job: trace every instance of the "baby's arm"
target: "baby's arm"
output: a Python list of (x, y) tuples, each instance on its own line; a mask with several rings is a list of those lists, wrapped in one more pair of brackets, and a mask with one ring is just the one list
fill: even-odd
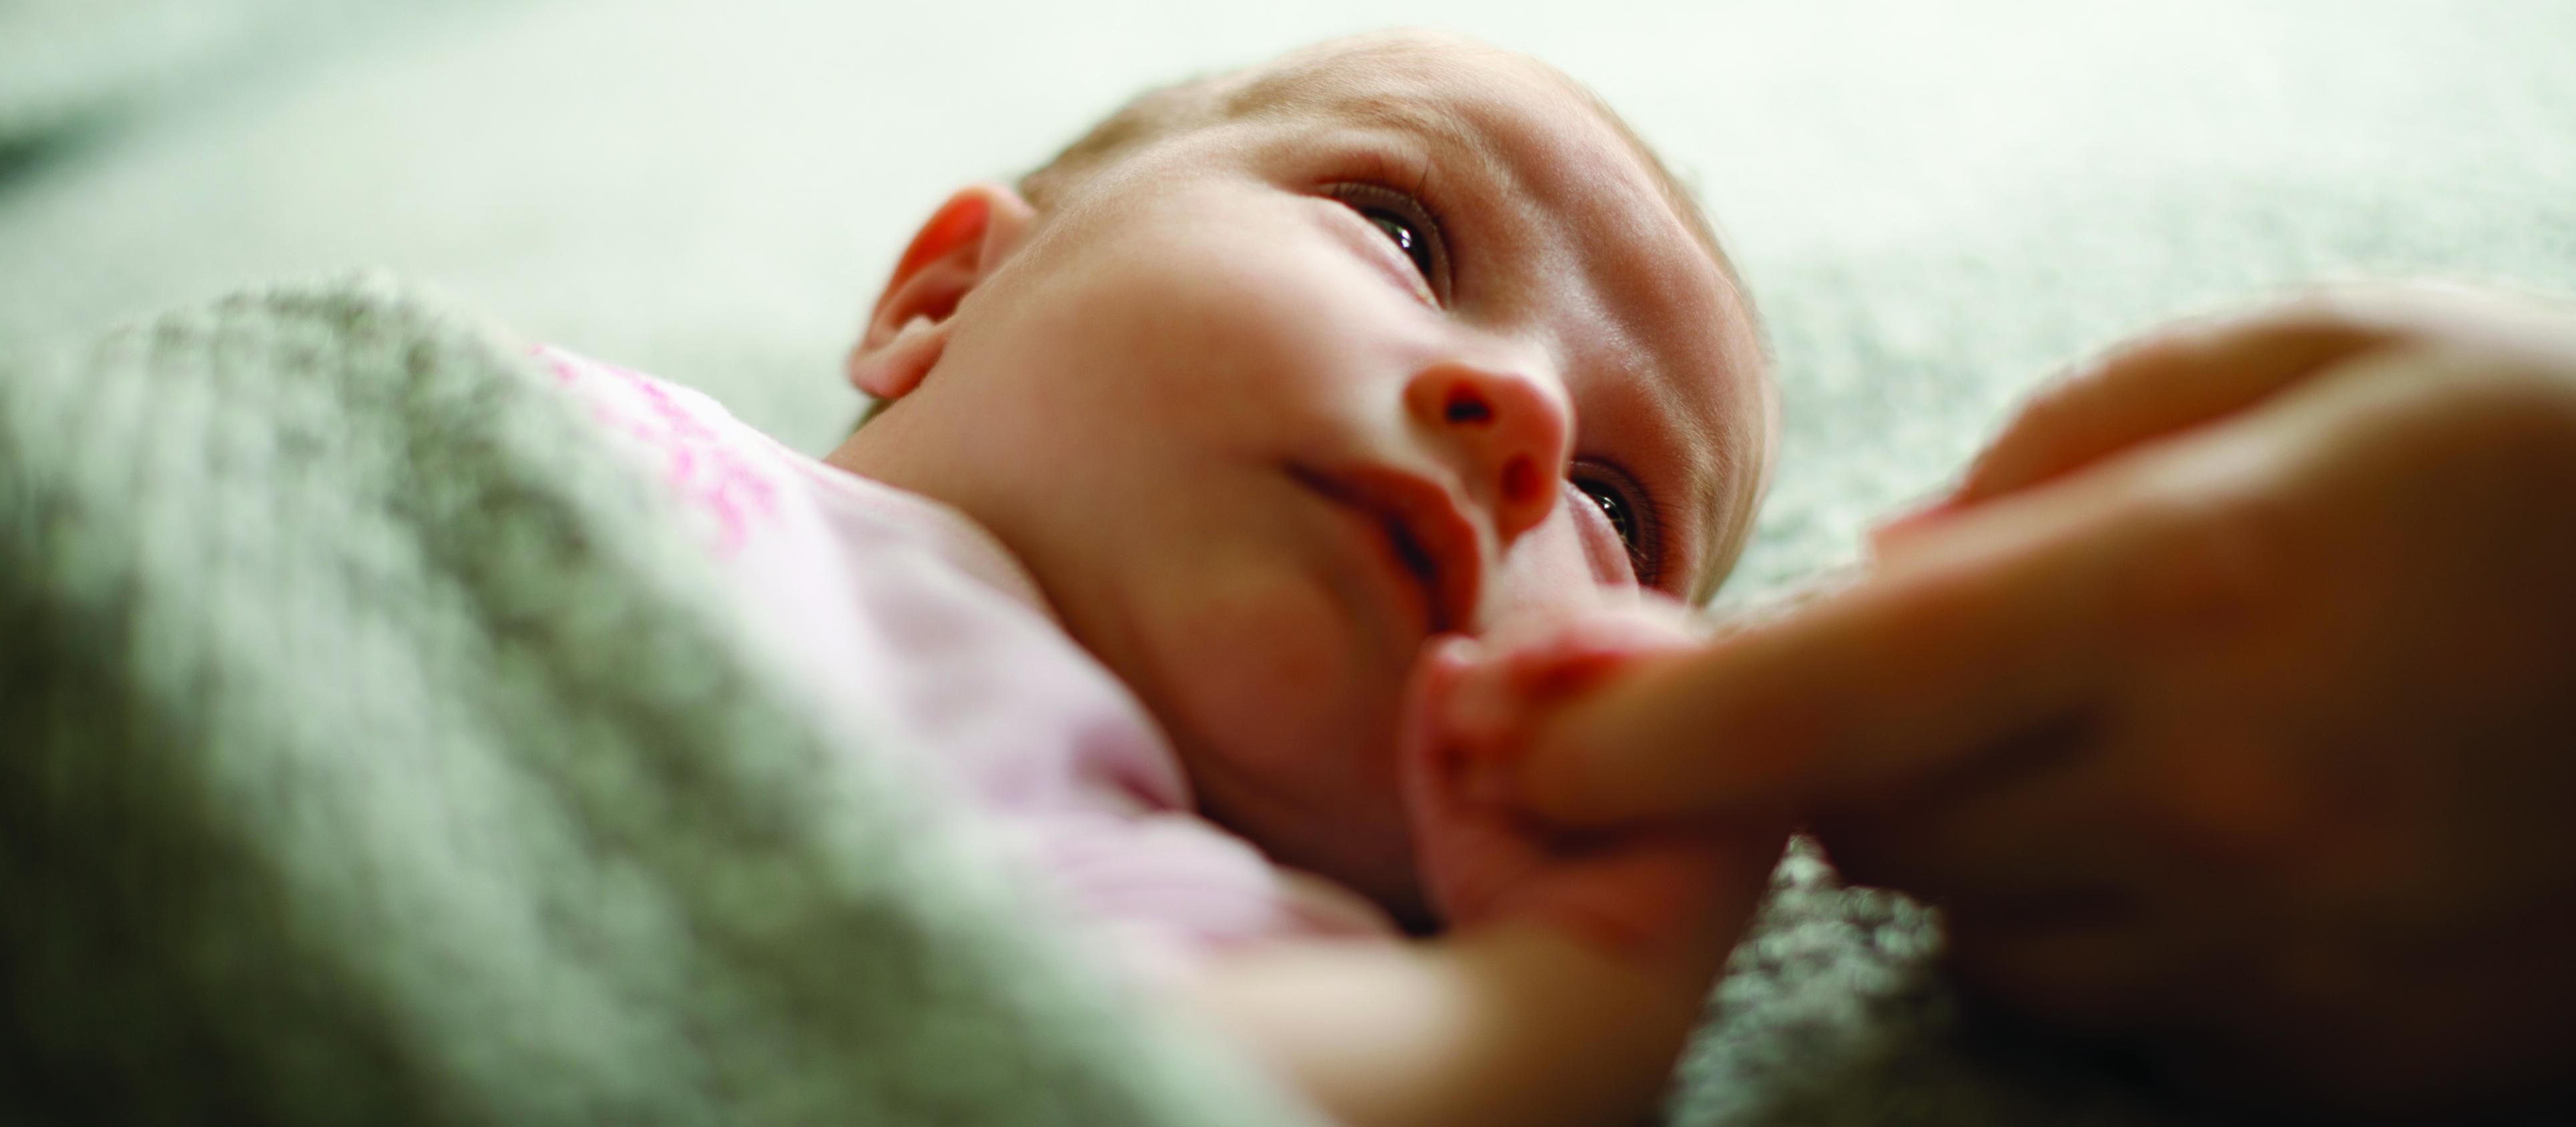
[(1474, 643), (1454, 642), (1428, 655), (1412, 687), (1402, 765), (1426, 882), (1451, 929), (1437, 939), (1416, 943), (1320, 942), (1275, 944), (1219, 959), (1188, 984), (1195, 1001), (1336, 1118), (1351, 1124), (1536, 1124), (1629, 1122), (1652, 1109), (1730, 947), (1750, 918), (1785, 835), (1785, 823), (1728, 833), (1641, 831), (1574, 841), (1553, 838), (1477, 795), (1477, 767), (1501, 756), (1549, 709), (1606, 678), (1690, 646), (1676, 619), (1630, 612), (1561, 623), (1487, 658)]
[(1424, 943), (1281, 943), (1213, 963), (1195, 985), (1196, 1001), (1322, 1108), (1345, 1124), (1612, 1124), (1635, 1121), (1656, 1099), (1706, 994), (1708, 979), (1632, 967), (1558, 928), (1520, 921), (1474, 928)]

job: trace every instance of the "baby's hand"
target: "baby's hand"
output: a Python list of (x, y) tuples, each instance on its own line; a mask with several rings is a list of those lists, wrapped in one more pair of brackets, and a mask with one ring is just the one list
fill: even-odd
[(1786, 824), (1737, 828), (1642, 826), (1569, 834), (1549, 828), (1506, 804), (1499, 781), (1538, 729), (1597, 686), (1692, 651), (1698, 643), (1684, 609), (1666, 599), (1625, 606), (1607, 606), (1508, 623), (1483, 639), (1447, 637), (1426, 648), (1408, 693), (1401, 768), (1425, 884), (1438, 911), (1452, 928), (1519, 918), (1561, 928), (1626, 959), (1712, 974), (1750, 917), (1785, 838)]

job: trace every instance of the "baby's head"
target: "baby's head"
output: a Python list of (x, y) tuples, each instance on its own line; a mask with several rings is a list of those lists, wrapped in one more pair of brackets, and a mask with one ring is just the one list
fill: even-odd
[(891, 403), (833, 456), (852, 470), (949, 502), (985, 525), (1028, 566), (1073, 637), (1129, 684), (1174, 740), (1207, 813), (1272, 853), (1407, 911), (1419, 905), (1390, 753), (1401, 684), (1427, 635), (1479, 629), (1498, 614), (1638, 585), (1693, 599), (1711, 592), (1742, 546), (1768, 472), (1775, 408), (1750, 303), (1690, 198), (1605, 107), (1549, 67), (1469, 41), (1406, 32), (1334, 41), (1249, 70), (1152, 92), (1016, 186), (971, 186), (942, 206), (907, 249), (849, 362), (852, 382)]

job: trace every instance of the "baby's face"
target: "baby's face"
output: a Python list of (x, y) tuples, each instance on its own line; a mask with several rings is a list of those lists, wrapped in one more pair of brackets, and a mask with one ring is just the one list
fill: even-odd
[(1273, 853), (1401, 908), (1416, 898), (1391, 756), (1399, 689), (1428, 635), (1477, 629), (1502, 613), (1642, 585), (1685, 597), (1711, 589), (1750, 516), (1767, 456), (1770, 408), (1749, 308), (1622, 134), (1548, 71), (1508, 55), (1451, 44), (1397, 39), (1305, 63), (1253, 112), (1152, 142), (1080, 185), (957, 308), (946, 350), (914, 396), (945, 403), (956, 503), (990, 527), (1030, 568), (1076, 638), (1132, 686), (1177, 742), (1206, 811)]

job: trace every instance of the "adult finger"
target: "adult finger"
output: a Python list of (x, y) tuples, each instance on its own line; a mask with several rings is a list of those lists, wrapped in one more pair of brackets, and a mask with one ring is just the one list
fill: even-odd
[(2173, 1019), (2207, 939), (2208, 900), (2226, 889), (2231, 879), (2196, 845), (2173, 849), (2153, 765), (2162, 755), (2144, 755), (2133, 731), (2108, 744), (2088, 729), (2061, 734), (2072, 746), (2028, 772), (1962, 786), (1928, 786), (1895, 803), (1817, 810), (1808, 821), (1840, 872), (1853, 882), (1899, 889), (1942, 910), (1954, 971), (2009, 1008), (2077, 1030), (2133, 1029)]
[(1874, 782), (1893, 783), (2006, 736), (2079, 710), (2113, 677), (2120, 657), (2097, 649), (2086, 623), (2101, 616), (2102, 573), (2115, 568), (2137, 534), (2113, 522), (2095, 536), (2056, 495), (1962, 519), (1947, 545), (1968, 544), (1932, 564), (1919, 557), (1904, 574), (1877, 576), (1715, 643), (1702, 652), (1658, 664), (1569, 705), (1541, 728), (1515, 772), (1515, 791), (1543, 816), (1578, 823), (1804, 804), (1819, 793), (1846, 793)]
[(1862, 805), (1828, 804), (1808, 813), (1808, 825), (1826, 847), (1840, 873), (1855, 883), (1897, 888), (1933, 903), (1991, 906), (2000, 914), (2018, 916), (2054, 911), (2090, 899), (2104, 884), (2137, 882), (2142, 858), (2133, 834), (2124, 832), (2126, 796), (2110, 784), (2100, 747), (2078, 735), (2045, 762), (2025, 765), (2012, 775), (1986, 778), (1960, 786), (1926, 785), (1903, 799)]
[(1967, 506), (2049, 480), (2139, 443), (2238, 411), (2326, 368), (2392, 342), (2408, 325), (2395, 299), (2374, 291), (2339, 291), (2305, 296), (2246, 313), (2186, 322), (2131, 340), (2057, 379), (2034, 394), (1972, 464), (1950, 502)]
[(2267, 543), (2280, 532), (2260, 506), (2242, 502), (2263, 472), (2236, 452), (2220, 464), (2194, 465), (2190, 446), (2113, 465), (1962, 514), (1862, 581), (1576, 701), (1539, 730), (1514, 779), (1520, 799), (1545, 816), (1575, 823), (1720, 812), (1782, 804), (1800, 808), (1902, 795), (1933, 777), (1996, 767), (1998, 755), (2029, 749), (2032, 735), (2095, 716), (2139, 679), (2133, 671), (2171, 661), (2166, 649), (2257, 613), (2277, 553)]
[(2214, 946), (2209, 928), (2172, 912), (2170, 903), (2106, 893), (2088, 909), (2011, 915), (1980, 904), (1944, 907), (1948, 970), (1982, 997), (2024, 1017), (2044, 1021), (2057, 1031), (2084, 1034), (2134, 1033), (2185, 1023), (2199, 1010)]
[(1881, 548), (1890, 547), (1946, 514), (2056, 478), (2130, 448), (2245, 409), (2298, 382), (2385, 347), (2445, 339), (2508, 348), (2553, 339), (2563, 342), (2569, 332), (2565, 315), (2526, 301), (2445, 285), (2375, 283), (2321, 289), (2246, 312), (2188, 321), (2133, 339), (2035, 393), (1971, 466), (1959, 487), (1928, 510), (1890, 523), (1872, 537)]

